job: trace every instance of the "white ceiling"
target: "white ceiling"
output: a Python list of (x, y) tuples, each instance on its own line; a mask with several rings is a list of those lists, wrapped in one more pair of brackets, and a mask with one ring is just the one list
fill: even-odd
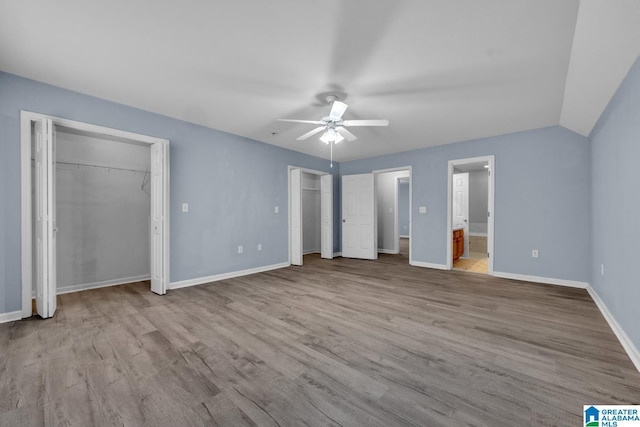
[(277, 118), (321, 119), (330, 111), (321, 101), (326, 93), (337, 93), (349, 106), (344, 119), (390, 119), (389, 128), (351, 128), (359, 140), (337, 144), (333, 158), (344, 161), (559, 124), (587, 136), (640, 51), (640, 3), (636, 0), (407, 0), (403, 1), (327, 0), (272, 0), (204, 1), (112, 0), (108, 2), (89, 2), (85, 0), (0, 0), (0, 70), (309, 154), (328, 158), (330, 149), (314, 137), (301, 143), (294, 138), (313, 128), (309, 125), (279, 122)]

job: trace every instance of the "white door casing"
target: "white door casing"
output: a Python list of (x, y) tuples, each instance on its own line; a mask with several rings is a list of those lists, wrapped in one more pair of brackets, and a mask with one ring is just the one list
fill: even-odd
[(150, 167), (151, 171), (151, 195), (150, 202), (151, 206), (150, 237), (150, 259), (151, 291), (160, 295), (166, 295), (168, 278), (168, 259), (165, 246), (163, 243), (168, 236), (167, 224), (168, 222), (168, 204), (165, 199), (166, 189), (168, 185), (167, 168), (167, 159), (168, 151), (166, 142), (163, 141), (152, 144), (150, 148), (151, 158)]
[(296, 168), (297, 169), (290, 169), (290, 213), (291, 235), (291, 241), (290, 245), (291, 249), (291, 264), (300, 266), (303, 265), (303, 259), (302, 246), (303, 248), (302, 233), (302, 173), (300, 169)]
[(469, 173), (458, 173), (453, 174), (452, 189), (453, 187), (452, 226), (454, 229), (462, 227), (464, 230), (464, 252), (462, 256), (464, 258), (468, 257), (469, 253), (469, 224), (468, 220), (469, 216)]
[(375, 217), (375, 197), (374, 174), (346, 175), (342, 177), (342, 256), (348, 258), (377, 259), (377, 249)]
[(321, 257), (327, 259), (333, 259), (333, 176), (328, 174), (320, 176), (321, 188)]
[(56, 309), (56, 271), (55, 267), (56, 253), (55, 237), (56, 233), (55, 226), (55, 193), (54, 134), (53, 123), (50, 119), (43, 119), (35, 121), (35, 141), (34, 148), (35, 170), (35, 247), (36, 255), (35, 259), (36, 303), (37, 313), (43, 318), (53, 317)]

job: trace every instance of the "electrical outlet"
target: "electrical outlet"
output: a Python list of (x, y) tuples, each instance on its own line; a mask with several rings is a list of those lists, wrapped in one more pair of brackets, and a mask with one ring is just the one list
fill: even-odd
[(424, 206), (420, 206), (422, 207), (419, 207), (419, 213), (422, 214), (426, 214), (427, 210), (428, 209)]
[(239, 246), (238, 247), (238, 253), (241, 254), (243, 253), (243, 246), (241, 245)]
[(257, 245), (257, 250), (260, 251), (262, 251), (262, 245), (260, 244)]
[(601, 272), (601, 276), (604, 276), (604, 264), (601, 264), (601, 270), (600, 268)]
[(538, 250), (537, 249), (533, 249), (532, 252), (532, 257), (534, 258), (538, 258), (539, 254)]

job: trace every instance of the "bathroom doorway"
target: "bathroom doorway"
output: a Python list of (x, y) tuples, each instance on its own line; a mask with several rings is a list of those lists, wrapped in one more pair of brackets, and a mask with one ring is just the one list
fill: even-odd
[(492, 274), (493, 269), (493, 156), (449, 161), (449, 202), (448, 267), (453, 269), (485, 274)]

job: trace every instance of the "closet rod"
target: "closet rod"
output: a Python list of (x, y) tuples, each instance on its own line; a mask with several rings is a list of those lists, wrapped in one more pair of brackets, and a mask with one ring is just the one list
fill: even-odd
[(92, 164), (69, 162), (58, 161), (57, 164), (67, 165), (81, 167), (79, 166), (88, 167), (99, 168), (112, 170), (127, 171), (145, 173), (149, 170), (134, 169), (128, 168), (124, 168), (108, 166)]

